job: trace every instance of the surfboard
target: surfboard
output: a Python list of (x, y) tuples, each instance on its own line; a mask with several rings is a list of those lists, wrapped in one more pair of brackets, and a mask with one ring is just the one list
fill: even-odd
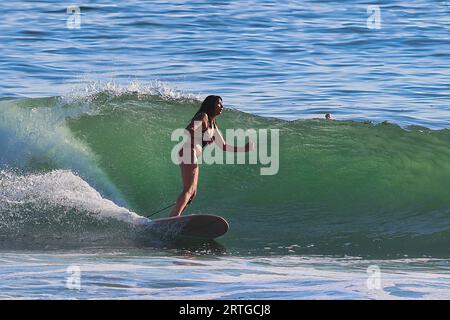
[(174, 217), (155, 219), (150, 222), (148, 226), (156, 233), (165, 239), (173, 239), (182, 238), (211, 240), (220, 237), (228, 231), (229, 225), (225, 219), (217, 215), (201, 214), (193, 214), (195, 215), (190, 215)]

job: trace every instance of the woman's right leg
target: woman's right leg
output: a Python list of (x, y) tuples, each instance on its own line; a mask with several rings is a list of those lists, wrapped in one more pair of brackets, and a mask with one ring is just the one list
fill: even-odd
[(181, 170), (181, 174), (183, 181), (183, 190), (179, 196), (177, 200), (176, 204), (170, 215), (171, 217), (175, 216), (179, 216), (187, 206), (188, 202), (194, 198), (196, 194), (199, 170), (198, 164), (187, 164), (181, 163), (180, 166)]

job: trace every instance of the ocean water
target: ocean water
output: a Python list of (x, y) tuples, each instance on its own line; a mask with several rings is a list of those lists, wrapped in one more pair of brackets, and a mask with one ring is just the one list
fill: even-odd
[[(68, 13), (67, 5), (56, 1), (9, 2), (1, 4), (0, 18), (0, 298), (75, 299), (109, 298), (162, 299), (450, 299), (450, 128), (449, 61), (450, 2), (442, 1), (196, 1), (96, 1), (78, 4), (79, 14)], [(218, 121), (221, 129), (278, 129), (280, 133), (278, 174), (260, 175), (261, 165), (201, 165), (197, 197), (185, 214), (204, 213), (223, 215), (231, 224), (230, 232), (213, 243), (172, 243), (160, 238), (149, 226), (152, 218), (167, 216), (167, 210), (150, 218), (150, 214), (173, 202), (181, 189), (179, 168), (170, 161), (172, 131), (185, 126), (207, 94), (222, 95), (225, 109)], [(80, 275), (80, 286), (70, 285), (74, 275)], [(324, 114), (330, 112), (335, 121), (324, 121)]]

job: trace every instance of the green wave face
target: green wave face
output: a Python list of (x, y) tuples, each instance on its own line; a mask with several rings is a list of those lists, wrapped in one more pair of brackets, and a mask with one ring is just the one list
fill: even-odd
[[(228, 247), (244, 252), (278, 253), (291, 252), (333, 254), (395, 255), (402, 254), (448, 254), (450, 222), (450, 134), (448, 130), (434, 131), (419, 127), (403, 129), (395, 125), (362, 123), (316, 119), (293, 121), (263, 118), (226, 108), (217, 121), (224, 134), (226, 129), (279, 129), (279, 172), (274, 175), (260, 175), (261, 164), (201, 165), (197, 197), (186, 213), (206, 213), (222, 215), (231, 223), (231, 231), (220, 241)], [(48, 170), (62, 167), (76, 171), (105, 196), (126, 204), (127, 208), (145, 216), (174, 201), (181, 190), (180, 168), (171, 162), (171, 150), (178, 143), (170, 140), (173, 130), (185, 127), (198, 108), (199, 101), (168, 101), (159, 97), (99, 94), (88, 102), (75, 102), (63, 104), (59, 102), (28, 100), (18, 108), (30, 108), (31, 103), (38, 110), (58, 107), (64, 115), (63, 127), (68, 130), (74, 142), (89, 150), (86, 161), (95, 164), (74, 166), (70, 159), (76, 158), (76, 152), (62, 161), (48, 161), (60, 158), (47, 155), (46, 161), (37, 153), (28, 163), (46, 163), (46, 166), (34, 166), (36, 170)], [(3, 141), (12, 140), (13, 133), (4, 129)], [(4, 157), (3, 162), (11, 165), (12, 161)], [(167, 211), (156, 216), (169, 215)]]

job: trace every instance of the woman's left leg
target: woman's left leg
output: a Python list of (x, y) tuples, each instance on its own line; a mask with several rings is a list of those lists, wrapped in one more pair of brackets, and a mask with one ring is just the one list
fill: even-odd
[(176, 204), (170, 215), (171, 216), (179, 216), (184, 210), (190, 202), (196, 195), (198, 178), (199, 172), (199, 168), (197, 164), (187, 164), (181, 163), (180, 165), (183, 182), (183, 190), (179, 196), (177, 200)]

